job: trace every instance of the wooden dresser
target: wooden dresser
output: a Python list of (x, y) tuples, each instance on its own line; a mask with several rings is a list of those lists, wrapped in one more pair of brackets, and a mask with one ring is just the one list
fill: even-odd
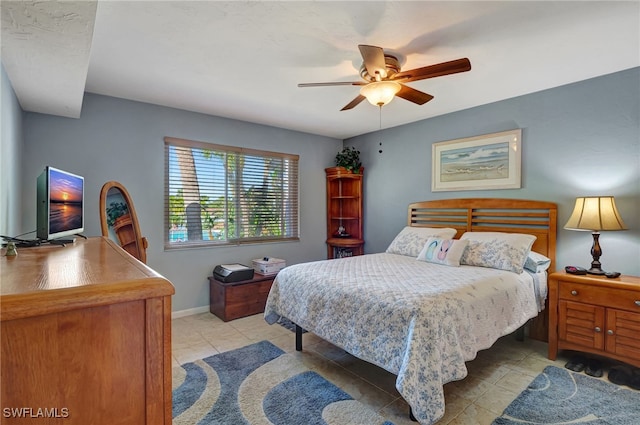
[(622, 275), (618, 278), (610, 279), (603, 276), (587, 275), (572, 275), (561, 272), (551, 274), (549, 280), (549, 357), (552, 361), (556, 358), (558, 349), (574, 350), (606, 356), (632, 365), (640, 367), (640, 277)]
[(31, 248), (18, 248), (18, 257), (5, 257), (3, 251), (0, 260), (1, 382), (1, 424), (128, 425), (170, 425), (172, 421), (171, 384), (171, 296), (176, 291), (170, 282), (128, 254), (108, 239), (100, 237), (77, 241), (64, 247), (48, 245)]

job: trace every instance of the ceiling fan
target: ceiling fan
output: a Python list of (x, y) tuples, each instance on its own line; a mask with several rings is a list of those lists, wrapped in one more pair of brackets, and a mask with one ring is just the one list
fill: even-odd
[(348, 82), (304, 83), (298, 84), (298, 87), (313, 87), (346, 85), (361, 86), (360, 94), (340, 110), (350, 110), (366, 99), (371, 103), (380, 107), (388, 103), (396, 96), (417, 104), (421, 105), (433, 99), (432, 95), (414, 89), (404, 84), (410, 82), (468, 71), (472, 68), (469, 59), (464, 58), (405, 71), (401, 70), (400, 63), (396, 57), (385, 53), (381, 47), (366, 45), (359, 45), (358, 47), (363, 58), (363, 63), (360, 70), (360, 75), (364, 81)]

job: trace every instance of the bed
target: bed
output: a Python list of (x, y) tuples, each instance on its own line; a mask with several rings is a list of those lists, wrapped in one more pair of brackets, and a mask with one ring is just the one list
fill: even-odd
[(480, 350), (488, 348), (499, 338), (520, 328), (543, 309), (546, 295), (546, 272), (554, 269), (557, 206), (549, 202), (484, 198), (480, 199), (455, 199), (419, 202), (409, 205), (407, 225), (392, 242), (386, 252), (293, 265), (282, 270), (274, 280), (265, 309), (265, 321), (273, 324), (282, 316), (297, 324), (296, 349), (302, 350), (301, 327), (358, 357), (397, 375), (396, 388), (411, 407), (412, 416), (422, 424), (433, 424), (444, 415), (443, 384), (464, 378), (467, 374), (465, 362), (473, 359)]

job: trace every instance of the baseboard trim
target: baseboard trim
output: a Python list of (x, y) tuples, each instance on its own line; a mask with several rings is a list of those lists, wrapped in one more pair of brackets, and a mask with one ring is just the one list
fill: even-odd
[(193, 315), (208, 312), (209, 310), (209, 306), (200, 306), (202, 307), (198, 307), (184, 310), (176, 311), (172, 312), (172, 319), (174, 319)]

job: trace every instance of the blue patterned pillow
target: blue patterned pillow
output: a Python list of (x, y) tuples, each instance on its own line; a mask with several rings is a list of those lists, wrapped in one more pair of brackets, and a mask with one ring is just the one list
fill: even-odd
[(450, 228), (440, 228), (416, 227), (406, 226), (401, 231), (394, 239), (385, 252), (389, 253), (410, 256), (416, 258), (424, 246), (429, 237), (438, 237), (446, 239), (453, 238), (456, 234), (456, 229)]
[(519, 274), (522, 273), (526, 259), (536, 238), (532, 235), (512, 233), (488, 232), (468, 232), (462, 235), (461, 240), (468, 240), (468, 245), (461, 258), (461, 264), (505, 270), (514, 272)]
[(545, 271), (550, 267), (551, 260), (543, 255), (535, 252), (531, 251), (528, 255), (525, 261), (524, 268), (535, 273)]
[(459, 266), (461, 257), (469, 242), (465, 240), (459, 240), (435, 238), (429, 238), (424, 247), (418, 256), (417, 260), (450, 266)]

